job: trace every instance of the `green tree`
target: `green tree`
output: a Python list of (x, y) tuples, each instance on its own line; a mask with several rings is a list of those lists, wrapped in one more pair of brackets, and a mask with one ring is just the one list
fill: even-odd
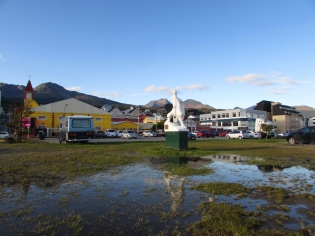
[(273, 125), (263, 124), (261, 124), (261, 130), (265, 132), (266, 134), (266, 141), (268, 137), (270, 133), (270, 131), (275, 127)]
[(16, 134), (16, 142), (20, 143), (21, 142), (22, 134), (27, 131), (26, 130), (25, 124), (26, 122), (24, 118), (28, 118), (30, 115), (34, 113), (34, 112), (31, 105), (30, 106), (30, 102), (26, 100), (22, 105), (12, 105), (10, 109), (11, 115), (10, 123), (9, 121), (6, 125), (6, 126), (11, 129), (14, 129)]

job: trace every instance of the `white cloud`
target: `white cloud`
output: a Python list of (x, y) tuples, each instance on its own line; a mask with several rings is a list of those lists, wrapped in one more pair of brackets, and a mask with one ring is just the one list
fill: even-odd
[(72, 91), (78, 91), (82, 89), (83, 88), (78, 86), (74, 86), (72, 87), (68, 87), (65, 89)]
[(280, 78), (280, 83), (283, 84), (308, 84), (312, 82), (310, 81), (299, 81), (293, 80), (289, 77), (282, 77), (284, 78)]
[(269, 74), (248, 74), (241, 76), (233, 76), (226, 78), (226, 81), (230, 83), (246, 83), (253, 86), (264, 87), (262, 86), (268, 87), (267, 93), (270, 94), (276, 94), (280, 95), (283, 94), (290, 93), (290, 87), (288, 86), (284, 86), (284, 87), (281, 85), (291, 85), (308, 84), (312, 82), (310, 81), (300, 81), (294, 80), (289, 77), (280, 77), (281, 73), (279, 72), (274, 71)]
[(6, 59), (2, 56), (4, 55), (0, 54), (0, 61), (6, 61)]
[(174, 88), (170, 88), (166, 86), (154, 87), (156, 86), (152, 85), (144, 89), (145, 92), (151, 92), (160, 91), (164, 93), (171, 93), (174, 89), (179, 91), (184, 90), (199, 90), (197, 91), (208, 90), (209, 88), (209, 86), (208, 85), (200, 84), (190, 84), (192, 85), (181, 86), (177, 86)]
[(209, 88), (209, 86), (208, 85), (198, 84), (190, 84), (192, 85), (182, 86), (177, 86), (176, 85), (175, 90), (199, 90), (197, 91), (208, 90)]
[(251, 83), (256, 81), (262, 79), (264, 75), (256, 74), (245, 74), (247, 75), (239, 76), (233, 76), (229, 77), (226, 79), (227, 81), (232, 83), (235, 82), (246, 83), (250, 82)]
[(245, 74), (247, 75), (239, 76), (233, 76), (226, 78), (226, 82), (227, 81), (231, 83), (237, 82), (240, 83), (248, 83), (255, 86), (266, 86), (275, 84), (274, 80), (273, 79), (273, 74), (271, 77), (269, 74), (269, 76), (261, 74)]
[(276, 90), (271, 90), (267, 91), (268, 94), (272, 94), (281, 95), (285, 94), (290, 93), (290, 86), (283, 86), (285, 87), (281, 87)]
[(101, 92), (93, 92), (92, 94), (96, 96), (109, 98), (113, 98), (122, 97), (123, 95), (117, 91), (108, 92), (104, 91), (99, 91)]
[(144, 89), (145, 92), (151, 92), (160, 91), (164, 93), (171, 93), (171, 89), (168, 87), (164, 86), (156, 87), (153, 85), (150, 86)]

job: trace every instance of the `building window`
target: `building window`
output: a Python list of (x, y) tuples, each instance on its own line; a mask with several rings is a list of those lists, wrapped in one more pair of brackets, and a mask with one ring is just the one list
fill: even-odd
[(233, 126), (238, 126), (238, 121), (233, 121), (232, 127)]
[(212, 114), (212, 118), (216, 118), (216, 115), (214, 114)]
[(212, 126), (216, 126), (216, 122), (212, 122)]
[(233, 112), (232, 115), (232, 117), (236, 117), (236, 112)]
[(219, 115), (218, 113), (217, 118), (220, 118), (220, 114)]
[(226, 118), (229, 118), (229, 113), (226, 113)]
[(30, 99), (32, 94), (30, 93), (26, 93), (26, 98), (29, 99)]
[(38, 116), (38, 120), (46, 120), (46, 116)]
[(221, 122), (224, 124), (222, 125), (226, 127), (227, 126), (231, 126), (231, 122)]
[(246, 121), (240, 121), (240, 126), (246, 126)]
[(225, 113), (222, 113), (222, 118), (225, 118)]
[(95, 121), (100, 122), (102, 121), (102, 118), (95, 118)]

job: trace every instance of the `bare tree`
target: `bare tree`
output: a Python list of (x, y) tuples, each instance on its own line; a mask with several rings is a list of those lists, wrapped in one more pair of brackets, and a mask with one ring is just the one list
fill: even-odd
[(9, 121), (6, 125), (7, 127), (15, 130), (16, 136), (16, 142), (20, 143), (21, 141), (22, 135), (24, 132), (26, 128), (25, 124), (29, 122), (24, 118), (29, 118), (30, 115), (34, 113), (34, 112), (31, 105), (30, 106), (30, 101), (26, 100), (25, 100), (23, 104), (19, 105), (12, 105), (10, 109), (11, 115), (10, 123)]

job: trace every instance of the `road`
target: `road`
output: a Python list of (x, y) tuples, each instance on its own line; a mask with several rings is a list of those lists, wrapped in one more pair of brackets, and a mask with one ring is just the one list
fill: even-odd
[[(142, 141), (140, 142), (153, 141), (165, 141), (165, 137), (144, 137), (140, 136), (136, 139), (131, 139), (113, 138), (104, 138), (94, 139), (88, 142), (93, 143), (97, 143), (114, 142), (137, 142)], [(59, 143), (59, 142), (58, 138), (52, 138), (48, 137), (43, 140), (52, 143)], [(211, 140), (214, 138), (197, 138), (196, 141), (201, 140)], [(223, 137), (217, 137), (214, 139), (226, 139)], [(193, 140), (188, 140), (191, 141), (195, 141)]]

